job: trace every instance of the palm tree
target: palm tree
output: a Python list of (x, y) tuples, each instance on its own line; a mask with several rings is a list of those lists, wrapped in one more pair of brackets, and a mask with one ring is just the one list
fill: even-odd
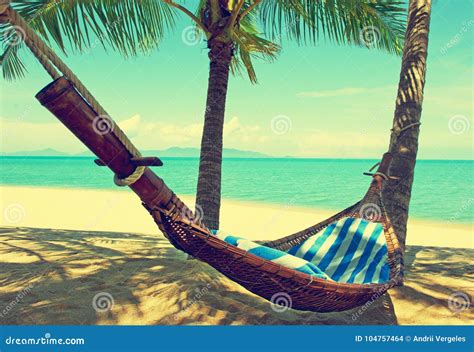
[(421, 116), (425, 79), (429, 29), (431, 9), (431, 0), (410, 0), (406, 35), (402, 61), (401, 71), (392, 130), (397, 131), (407, 127), (396, 139), (396, 133), (390, 144), (390, 151), (393, 156), (390, 173), (401, 178), (398, 183), (389, 183), (384, 187), (383, 194), (388, 213), (391, 215), (394, 226), (403, 249), (405, 247), (407, 220), (418, 147), (419, 127)]
[[(404, 29), (402, 1), (387, 0), (202, 0), (191, 10), (172, 0), (61, 0), (40, 0), (36, 1), (14, 0), (13, 4), (20, 13), (44, 39), (55, 42), (63, 52), (68, 51), (64, 43), (63, 37), (69, 41), (72, 50), (86, 50), (95, 44), (90, 40), (93, 36), (106, 47), (111, 47), (126, 56), (148, 51), (157, 46), (167, 29), (173, 25), (175, 12), (179, 11), (190, 17), (198, 30), (205, 36), (209, 50), (210, 70), (202, 140), (196, 203), (204, 217), (204, 222), (211, 228), (218, 229), (221, 192), (221, 173), (224, 119), (229, 72), (240, 73), (244, 68), (252, 82), (256, 82), (256, 76), (252, 61), (255, 57), (272, 60), (278, 52), (279, 47), (276, 42), (284, 35), (300, 44), (307, 41), (315, 42), (322, 37), (337, 43), (374, 47), (397, 53), (401, 50), (402, 35)], [(8, 42), (9, 36), (2, 35), (3, 41), (7, 43), (1, 58), (4, 76), (11, 79), (22, 75), (26, 69), (19, 56), (20, 45), (15, 40)], [(11, 29), (2, 25), (3, 32)], [(259, 24), (266, 35), (260, 33)]]
[[(178, 8), (189, 15), (206, 36), (209, 50), (210, 69), (206, 108), (204, 119), (196, 200), (197, 212), (202, 214), (204, 222), (211, 228), (218, 230), (221, 195), (221, 174), (224, 118), (229, 76), (229, 72), (235, 63), (242, 63), (247, 70), (251, 81), (255, 82), (256, 78), (250, 56), (256, 54), (265, 54), (267, 58), (272, 58), (276, 52), (276, 43), (272, 42), (284, 35), (297, 42), (314, 41), (324, 37), (337, 43), (373, 46), (397, 53), (401, 50), (404, 23), (400, 16), (403, 12), (400, 1), (364, 1), (342, 0), (329, 1), (319, 0), (202, 0), (197, 13), (199, 17), (170, 0), (165, 1)], [(259, 23), (265, 31), (266, 39), (259, 35), (256, 29)], [(376, 36), (367, 40), (366, 36)]]

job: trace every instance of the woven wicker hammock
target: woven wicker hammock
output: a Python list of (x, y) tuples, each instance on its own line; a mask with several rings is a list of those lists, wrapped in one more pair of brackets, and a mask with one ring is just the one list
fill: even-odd
[[(380, 183), (372, 182), (364, 198), (359, 202), (328, 219), (302, 231), (275, 241), (260, 242), (266, 246), (284, 251), (304, 241), (330, 224), (344, 217), (363, 218), (367, 207), (375, 207), (381, 211), (369, 221), (382, 224), (387, 244), (388, 263), (390, 267), (390, 279), (383, 284), (351, 284), (316, 278), (302, 272), (285, 267), (261, 258), (217, 238), (194, 216), (192, 211), (184, 204), (148, 166), (161, 165), (159, 159), (143, 157), (74, 74), (34, 32), (11, 7), (0, 8), (1, 19), (23, 29), (26, 33), (25, 42), (54, 80), (36, 95), (37, 99), (98, 157), (98, 164), (109, 167), (115, 174), (115, 183), (122, 186), (127, 185), (139, 196), (142, 202), (168, 240), (177, 248), (207, 263), (223, 274), (252, 292), (270, 301), (275, 294), (284, 293), (291, 297), (291, 308), (301, 310), (323, 312), (341, 311), (357, 307), (377, 298), (393, 286), (401, 284), (403, 263), (401, 250), (381, 198)], [(391, 157), (385, 154), (377, 173), (386, 178)]]

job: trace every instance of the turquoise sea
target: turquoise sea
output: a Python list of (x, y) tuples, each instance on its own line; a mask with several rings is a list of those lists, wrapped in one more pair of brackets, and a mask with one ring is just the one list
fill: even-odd
[[(366, 191), (370, 179), (361, 174), (367, 171), (377, 160), (349, 159), (291, 159), (287, 158), (242, 159), (224, 159), (223, 166), (223, 198), (247, 201), (256, 201), (277, 204), (339, 210), (359, 200)], [(422, 160), (417, 162), (410, 214), (415, 218), (467, 223), (473, 223), (474, 197), (474, 161), (448, 161)], [(104, 189), (118, 189), (112, 182), (112, 172), (106, 168), (96, 166), (91, 157), (0, 157), (0, 184), (4, 185)], [(154, 169), (178, 195), (195, 195), (198, 165), (197, 158), (163, 158), (164, 166)]]

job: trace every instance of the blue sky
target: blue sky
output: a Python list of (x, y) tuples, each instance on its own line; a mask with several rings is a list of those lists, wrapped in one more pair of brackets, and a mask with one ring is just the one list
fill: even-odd
[[(322, 42), (315, 46), (298, 46), (284, 41), (279, 59), (273, 63), (257, 62), (256, 67), (259, 83), (253, 86), (246, 77), (232, 77), (229, 86), (224, 147), (257, 151), (276, 156), (378, 158), (387, 148), (402, 58), (379, 51)], [(140, 149), (160, 149), (174, 146), (199, 147), (208, 77), (208, 61), (205, 43), (190, 45), (183, 41), (183, 32), (192, 23), (182, 15), (173, 33), (169, 34), (159, 49), (150, 55), (125, 60), (113, 51), (105, 52), (98, 44), (85, 54), (68, 56), (67, 62)], [(474, 25), (472, 1), (466, 0), (439, 1), (434, 2), (431, 25), (427, 76), (420, 142), (419, 157), (427, 159), (472, 159), (472, 85), (473, 75), (472, 48)], [(2, 81), (1, 147), (4, 152), (53, 148), (72, 153), (81, 152), (85, 148), (35, 100), (34, 95), (51, 80), (36, 61), (24, 54), (29, 71), (26, 77), (13, 83)], [(278, 126), (285, 128), (278, 134)]]

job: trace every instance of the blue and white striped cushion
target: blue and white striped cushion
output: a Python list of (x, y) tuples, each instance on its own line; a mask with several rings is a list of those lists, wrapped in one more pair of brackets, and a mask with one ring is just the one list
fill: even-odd
[(288, 268), (296, 270), (319, 278), (328, 279), (330, 278), (315, 265), (312, 263), (282, 251), (264, 246), (243, 238), (225, 234), (220, 231), (214, 233), (217, 237), (226, 242), (257, 256)]
[(388, 263), (387, 246), (382, 225), (357, 218), (344, 218), (331, 224), (325, 229), (298, 245), (291, 248), (288, 253), (312, 263), (325, 273), (333, 280), (338, 282), (367, 284), (368, 283), (381, 283), (389, 281), (390, 268)]

